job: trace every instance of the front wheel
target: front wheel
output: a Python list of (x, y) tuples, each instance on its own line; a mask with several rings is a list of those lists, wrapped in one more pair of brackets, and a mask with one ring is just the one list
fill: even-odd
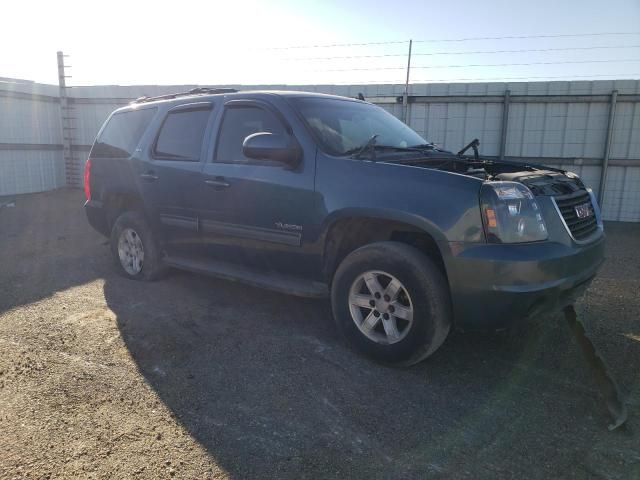
[(150, 227), (142, 214), (135, 211), (130, 211), (122, 214), (117, 218), (113, 226), (110, 240), (111, 250), (119, 273), (128, 278), (136, 280), (153, 280), (159, 277), (163, 270), (156, 241)]
[(333, 280), (331, 294), (334, 317), (340, 329), (349, 341), (359, 350), (377, 360), (386, 363), (405, 365), (417, 363), (435, 352), (445, 340), (450, 329), (452, 313), (447, 281), (433, 261), (414, 247), (396, 242), (378, 242), (359, 248), (347, 256), (337, 270)]

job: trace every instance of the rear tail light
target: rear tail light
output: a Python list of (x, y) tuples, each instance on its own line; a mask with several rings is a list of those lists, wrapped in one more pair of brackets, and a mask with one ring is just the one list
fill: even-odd
[(87, 202), (91, 197), (90, 180), (91, 160), (87, 159), (85, 163), (84, 170), (84, 191)]

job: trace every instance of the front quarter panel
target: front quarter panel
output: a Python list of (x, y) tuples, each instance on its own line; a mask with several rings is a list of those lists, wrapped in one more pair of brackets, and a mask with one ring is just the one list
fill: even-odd
[(355, 215), (386, 218), (411, 224), (427, 232), (440, 244), (451, 242), (484, 242), (484, 237), (479, 206), (479, 192), (482, 182), (475, 178), (431, 169), (364, 160), (341, 158), (319, 155), (317, 162), (316, 189), (320, 194), (321, 208), (324, 212), (325, 223), (332, 224), (337, 218)]

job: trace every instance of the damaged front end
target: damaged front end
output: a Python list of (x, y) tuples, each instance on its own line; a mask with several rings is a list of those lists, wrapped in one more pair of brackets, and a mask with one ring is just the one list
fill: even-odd
[[(480, 156), (478, 152), (479, 141), (475, 139), (456, 154), (439, 149), (431, 144), (419, 157), (398, 159), (391, 162), (444, 171), (473, 177), (483, 181), (480, 200), (486, 237), (489, 243), (520, 243), (546, 240), (549, 236), (545, 222), (558, 220), (567, 236), (577, 244), (585, 244), (596, 240), (602, 235), (603, 227), (599, 206), (591, 190), (585, 186), (579, 177), (571, 172), (546, 166), (499, 160)], [(465, 151), (473, 149), (473, 156), (466, 156)]]
[[(432, 149), (419, 159), (400, 161), (415, 166), (468, 176), (480, 180), (478, 202), (485, 242), (457, 242), (452, 245), (452, 255), (447, 260), (447, 270), (454, 302), (455, 316), (460, 327), (469, 330), (504, 329), (520, 319), (558, 311), (572, 304), (584, 293), (604, 260), (604, 234), (600, 212), (594, 196), (577, 175), (551, 167), (497, 160), (475, 156), (469, 157)], [(469, 148), (478, 148), (473, 141)]]

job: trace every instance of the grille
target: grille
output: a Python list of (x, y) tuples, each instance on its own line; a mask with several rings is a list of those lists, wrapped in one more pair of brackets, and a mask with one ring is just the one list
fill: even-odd
[(594, 213), (585, 218), (579, 218), (574, 207), (588, 203), (593, 213), (594, 210), (589, 193), (585, 190), (580, 190), (571, 194), (554, 197), (557, 206), (573, 238), (577, 240), (583, 240), (589, 237), (598, 228), (597, 221)]

